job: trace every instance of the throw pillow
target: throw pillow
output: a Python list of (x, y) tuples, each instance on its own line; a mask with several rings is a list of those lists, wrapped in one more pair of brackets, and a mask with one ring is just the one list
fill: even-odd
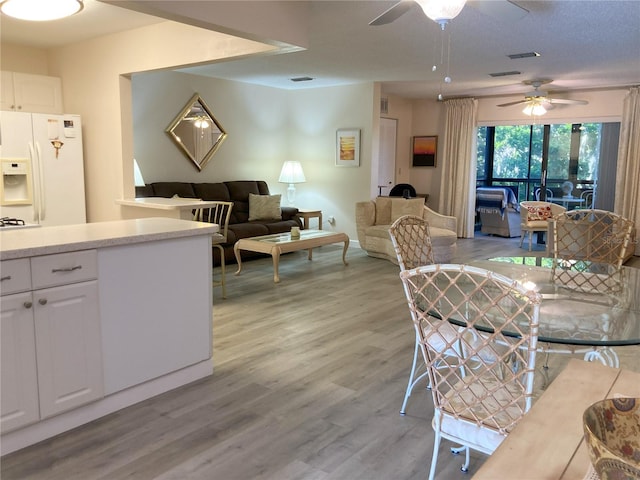
[(552, 217), (552, 211), (550, 205), (544, 205), (540, 206), (527, 206), (528, 213), (527, 214), (527, 221), (544, 221), (551, 217)]
[(392, 223), (399, 218), (406, 215), (414, 215), (422, 218), (423, 216), (425, 202), (423, 198), (403, 199), (405, 198), (393, 198), (391, 206), (391, 221)]
[(256, 195), (249, 192), (249, 221), (260, 220), (282, 220), (280, 203), (281, 203), (281, 194), (273, 195)]

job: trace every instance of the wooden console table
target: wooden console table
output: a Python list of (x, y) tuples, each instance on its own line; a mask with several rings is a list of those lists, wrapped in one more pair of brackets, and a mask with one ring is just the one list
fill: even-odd
[(587, 407), (600, 400), (618, 395), (640, 397), (640, 373), (607, 367), (595, 362), (571, 359), (566, 367), (534, 404), (531, 409), (473, 477), (473, 480), (518, 479), (544, 479), (581, 480), (585, 478), (591, 464), (583, 436), (583, 413)]

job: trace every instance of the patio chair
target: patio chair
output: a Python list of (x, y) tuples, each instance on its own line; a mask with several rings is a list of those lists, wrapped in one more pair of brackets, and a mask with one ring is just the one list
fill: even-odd
[[(538, 331), (538, 317), (541, 297), (515, 281), (483, 269), (460, 265), (428, 265), (400, 273), (412, 318), (430, 380), (434, 407), (433, 427), (435, 434), (433, 454), (429, 476), (430, 480), (435, 476), (440, 442), (442, 438), (457, 442), (486, 454), (492, 454), (531, 406)], [(468, 470), (469, 454), (467, 449), (463, 472)], [(456, 326), (454, 338), (450, 336), (452, 323)]]
[(581, 204), (581, 208), (586, 209), (594, 209), (594, 202), (595, 198), (593, 190), (585, 190), (580, 193), (580, 198), (584, 200), (584, 203)]
[[(553, 198), (553, 192), (551, 189), (547, 188), (545, 190), (545, 200), (549, 200)], [(539, 187), (535, 189), (534, 194), (536, 201), (541, 201), (541, 187), (540, 189)]]
[(233, 206), (233, 202), (218, 201), (212, 206), (208, 208), (195, 209), (193, 220), (218, 224), (220, 229), (219, 233), (223, 238), (222, 242), (212, 244), (220, 251), (220, 262), (221, 270), (220, 281), (216, 281), (212, 273), (212, 287), (221, 286), (223, 299), (226, 299), (226, 279), (224, 250), (222, 244), (227, 242), (228, 226)]
[(529, 247), (530, 252), (532, 249), (532, 237), (534, 232), (547, 232), (549, 227), (548, 220), (553, 216), (563, 212), (567, 209), (563, 206), (548, 202), (534, 201), (524, 201), (520, 203), (521, 231), (520, 248), (522, 247), (524, 239), (526, 233), (528, 233)]

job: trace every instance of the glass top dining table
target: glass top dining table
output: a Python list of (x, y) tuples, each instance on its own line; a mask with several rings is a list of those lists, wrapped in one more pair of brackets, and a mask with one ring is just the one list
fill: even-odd
[(554, 265), (554, 259), (539, 257), (497, 257), (486, 260), (470, 261), (469, 265), (486, 269), (513, 279), (538, 292), (542, 298), (539, 316), (539, 342), (554, 345), (547, 351), (566, 353), (585, 353), (585, 359), (596, 359), (610, 366), (617, 366), (619, 360), (610, 347), (640, 345), (640, 269), (624, 266), (618, 270), (609, 265), (581, 261)]

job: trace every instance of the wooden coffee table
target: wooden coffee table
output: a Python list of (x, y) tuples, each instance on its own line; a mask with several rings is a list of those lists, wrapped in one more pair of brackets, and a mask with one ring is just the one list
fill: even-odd
[(278, 283), (280, 280), (278, 271), (280, 254), (285, 253), (308, 249), (308, 259), (312, 261), (312, 249), (320, 246), (343, 242), (344, 246), (342, 258), (344, 265), (348, 265), (346, 258), (346, 254), (349, 244), (349, 237), (344, 233), (334, 232), (322, 230), (300, 230), (300, 238), (292, 239), (290, 233), (275, 234), (248, 238), (238, 240), (234, 246), (234, 251), (238, 266), (236, 276), (240, 273), (242, 268), (240, 250), (244, 250), (263, 253), (271, 255), (273, 260), (274, 274), (274, 282)]

